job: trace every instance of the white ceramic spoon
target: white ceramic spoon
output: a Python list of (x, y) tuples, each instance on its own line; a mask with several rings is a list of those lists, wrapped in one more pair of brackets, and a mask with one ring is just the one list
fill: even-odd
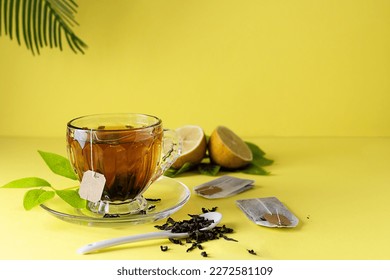
[[(100, 241), (93, 243), (91, 243), (78, 249), (77, 252), (80, 254), (85, 254), (100, 249), (118, 245), (133, 242), (152, 239), (165, 238), (184, 238), (189, 236), (188, 232), (182, 233), (173, 233), (170, 231), (161, 231), (159, 232), (154, 232), (143, 234), (128, 236), (121, 237)], [(208, 220), (212, 220), (214, 222), (206, 227), (199, 230), (208, 230), (213, 228), (220, 222), (222, 218), (222, 214), (218, 212), (209, 212), (199, 215)]]

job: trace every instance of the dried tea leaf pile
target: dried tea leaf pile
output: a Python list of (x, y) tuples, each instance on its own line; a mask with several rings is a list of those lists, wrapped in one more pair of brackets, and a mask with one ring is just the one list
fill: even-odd
[[(180, 221), (176, 221), (170, 217), (167, 220), (165, 224), (161, 225), (156, 225), (155, 227), (161, 230), (169, 230), (175, 233), (188, 233), (189, 235), (185, 240), (185, 242), (192, 245), (186, 250), (189, 252), (197, 248), (203, 251), (203, 246), (200, 244), (208, 241), (222, 238), (229, 241), (238, 241), (225, 235), (232, 233), (233, 229), (229, 228), (224, 225), (215, 227), (209, 230), (200, 230), (208, 226), (214, 222), (207, 219), (202, 216), (198, 215), (189, 215), (191, 218), (187, 220)], [(170, 239), (171, 243), (183, 245), (182, 239)], [(203, 257), (207, 257), (207, 254), (204, 250), (201, 254)], [(202, 209), (203, 213), (210, 210)], [(215, 207), (210, 211), (215, 211), (216, 209)]]

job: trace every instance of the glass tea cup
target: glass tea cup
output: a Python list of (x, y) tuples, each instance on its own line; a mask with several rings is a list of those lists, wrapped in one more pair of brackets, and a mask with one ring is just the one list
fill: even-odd
[[(87, 201), (87, 209), (95, 213), (114, 215), (125, 215), (138, 213), (146, 208), (147, 202), (142, 195), (152, 183), (158, 179), (173, 163), (180, 154), (180, 140), (174, 131), (163, 128), (161, 119), (152, 115), (130, 113), (122, 114), (103, 114), (82, 116), (69, 121), (67, 125), (67, 148), (70, 161), (81, 183), (80, 190), (86, 173), (97, 175), (103, 177), (105, 181), (101, 187), (103, 189), (97, 200)], [(92, 184), (92, 189), (97, 187)]]

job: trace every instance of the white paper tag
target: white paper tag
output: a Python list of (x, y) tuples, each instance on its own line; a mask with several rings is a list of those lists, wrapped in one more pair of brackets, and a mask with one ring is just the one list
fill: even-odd
[(101, 198), (105, 184), (106, 180), (104, 175), (90, 170), (87, 170), (83, 175), (83, 176), (82, 180), (80, 184), (79, 193), (80, 197), (89, 201), (94, 202), (98, 202)]
[(88, 132), (83, 130), (75, 130), (74, 135), (74, 139), (77, 140), (82, 149), (83, 149), (85, 145), (87, 140), (88, 140)]

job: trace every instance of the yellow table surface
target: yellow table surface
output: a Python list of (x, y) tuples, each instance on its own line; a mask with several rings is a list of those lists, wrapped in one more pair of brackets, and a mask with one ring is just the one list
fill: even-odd
[[(209, 208), (216, 206), (223, 215), (222, 223), (236, 231), (229, 236), (240, 242), (232, 242), (221, 239), (205, 243), (203, 247), (211, 259), (251, 259), (255, 260), (306, 259), (390, 259), (390, 168), (390, 138), (260, 138), (256, 139), (244, 139), (259, 145), (275, 163), (266, 169), (273, 174), (269, 176), (258, 176), (235, 173), (229, 175), (256, 180), (254, 188), (230, 198), (211, 200), (200, 197), (193, 193), (193, 187), (216, 178), (191, 173), (175, 178), (188, 186), (193, 194), (187, 204), (172, 216), (176, 220), (186, 219), (188, 214), (200, 213), (202, 207)], [(26, 189), (0, 189), (0, 208), (1, 214), (0, 237), (0, 259), (82, 259), (86, 260), (105, 259), (124, 260), (173, 259), (203, 259), (199, 249), (186, 253), (187, 245), (176, 245), (166, 240), (153, 240), (123, 245), (94, 254), (78, 255), (76, 249), (90, 242), (126, 235), (155, 231), (154, 225), (162, 224), (165, 220), (153, 223), (116, 228), (102, 228), (82, 226), (65, 222), (50, 215), (39, 207), (29, 211), (23, 210), (22, 201)], [(37, 149), (66, 155), (64, 139), (8, 138), (3, 136), (0, 140), (0, 185), (19, 178), (32, 176), (43, 177), (57, 187), (72, 187), (74, 182), (52, 174), (38, 154)], [(235, 201), (239, 199), (266, 197), (278, 197), (300, 220), (297, 228), (287, 229), (267, 228), (252, 223), (236, 205)], [(168, 245), (170, 249), (166, 252), (160, 251), (160, 245)], [(253, 249), (258, 255), (248, 254), (247, 249)]]

